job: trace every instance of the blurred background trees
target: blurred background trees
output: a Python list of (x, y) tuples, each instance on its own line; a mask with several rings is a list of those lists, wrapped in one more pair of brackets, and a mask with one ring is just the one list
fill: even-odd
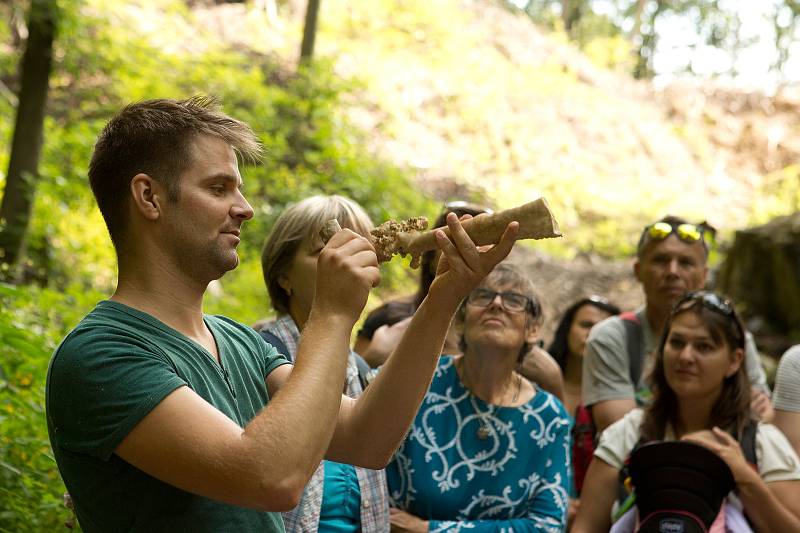
[[(743, 34), (742, 26), (753, 11), (745, 6), (746, 2), (716, 0), (506, 0), (510, 7), (524, 11), (533, 21), (551, 28), (563, 30), (571, 40), (584, 48), (596, 40), (621, 39), (627, 43), (633, 55), (630, 71), (636, 78), (651, 78), (656, 72), (654, 61), (661, 37), (669, 30), (679, 27), (688, 47), (696, 51), (703, 47), (710, 47), (727, 56), (728, 61), (756, 43), (753, 37)], [(797, 42), (797, 26), (800, 19), (800, 3), (795, 0), (768, 0), (760, 3), (759, 12), (764, 13), (770, 32), (762, 36), (771, 41), (771, 50), (765, 55), (762, 51), (762, 60), (769, 63), (773, 71), (781, 78), (793, 47)], [(723, 60), (714, 74), (736, 75), (736, 66)], [(690, 60), (674, 67), (696, 74), (707, 74)]]

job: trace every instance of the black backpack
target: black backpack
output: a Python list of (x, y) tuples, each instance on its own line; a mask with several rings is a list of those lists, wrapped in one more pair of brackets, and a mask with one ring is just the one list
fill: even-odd
[[(639, 441), (620, 473), (620, 485), (627, 485), (626, 477), (635, 490), (635, 497), (629, 497), (629, 501), (635, 500), (639, 518), (639, 526), (635, 531), (639, 533), (706, 533), (715, 519), (726, 496), (735, 486), (735, 481), (727, 465), (720, 457), (701, 445), (685, 441)], [(752, 465), (756, 466), (755, 446), (757, 423), (751, 421), (744, 429), (740, 443), (746, 460)]]

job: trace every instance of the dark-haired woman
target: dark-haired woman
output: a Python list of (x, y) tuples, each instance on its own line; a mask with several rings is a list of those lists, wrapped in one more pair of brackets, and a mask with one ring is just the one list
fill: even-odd
[(564, 377), (564, 403), (568, 412), (572, 414), (581, 402), (582, 367), (584, 350), (590, 330), (597, 323), (609, 317), (620, 313), (620, 309), (604, 298), (596, 296), (591, 296), (577, 301), (566, 310), (558, 326), (553, 341), (547, 350), (558, 364)]
[(392, 530), (396, 532), (455, 531), (497, 532), (510, 531), (562, 532), (566, 524), (567, 494), (569, 483), (569, 419), (560, 401), (521, 376), (516, 370), (522, 355), (528, 352), (539, 325), (539, 305), (530, 282), (512, 267), (500, 264), (468, 296), (458, 315), (463, 324), (461, 343), (462, 356), (443, 356), (409, 434), (386, 470), (390, 493)]
[(677, 303), (665, 326), (650, 381), (654, 401), (644, 410), (636, 409), (606, 429), (602, 435), (583, 487), (582, 502), (572, 531), (576, 533), (608, 531), (612, 507), (616, 498), (619, 471), (635, 446), (641, 442), (682, 439), (691, 440), (708, 447), (727, 463), (736, 483), (737, 498), (728, 498), (726, 505), (741, 506), (756, 532), (777, 532), (800, 531), (800, 460), (782, 433), (771, 424), (757, 424), (755, 434), (756, 465), (749, 465), (739, 443), (751, 421), (750, 386), (744, 364), (744, 330), (729, 301), (709, 292), (690, 293)]

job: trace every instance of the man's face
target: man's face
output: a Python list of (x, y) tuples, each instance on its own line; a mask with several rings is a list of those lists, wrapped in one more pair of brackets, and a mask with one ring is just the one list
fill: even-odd
[(166, 205), (163, 214), (165, 238), (169, 247), (184, 271), (210, 281), (235, 268), (239, 261), (236, 249), (240, 241), (240, 229), (244, 221), (253, 217), (253, 210), (240, 191), (242, 183), (234, 150), (222, 140), (211, 136), (198, 136), (193, 143), (191, 164), (179, 178), (179, 189), (177, 202)]
[(661, 241), (651, 241), (646, 247), (642, 256), (633, 266), (637, 278), (642, 284), (648, 306), (670, 309), (685, 292), (702, 289), (705, 284), (707, 274), (706, 257), (702, 242), (686, 243), (680, 240), (674, 234)]

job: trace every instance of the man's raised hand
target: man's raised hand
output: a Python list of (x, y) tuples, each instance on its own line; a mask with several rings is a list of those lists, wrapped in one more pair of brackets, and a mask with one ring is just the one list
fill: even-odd
[[(478, 248), (464, 230), (459, 219), (454, 213), (449, 213), (446, 220), (452, 237), (448, 239), (445, 233), (440, 230), (436, 231), (437, 243), (442, 253), (437, 270), (436, 276), (431, 286), (430, 292), (440, 291), (442, 296), (452, 298), (459, 302), (500, 262), (507, 257), (512, 248), (519, 229), (519, 223), (513, 222), (509, 223), (502, 236), (500, 242), (488, 249)], [(470, 217), (466, 214), (462, 221)]]
[(358, 318), (366, 303), (370, 289), (378, 285), (380, 278), (377, 258), (372, 244), (365, 238), (348, 229), (343, 229), (336, 233), (318, 255), (314, 307), (323, 312), (347, 316), (355, 322)]

